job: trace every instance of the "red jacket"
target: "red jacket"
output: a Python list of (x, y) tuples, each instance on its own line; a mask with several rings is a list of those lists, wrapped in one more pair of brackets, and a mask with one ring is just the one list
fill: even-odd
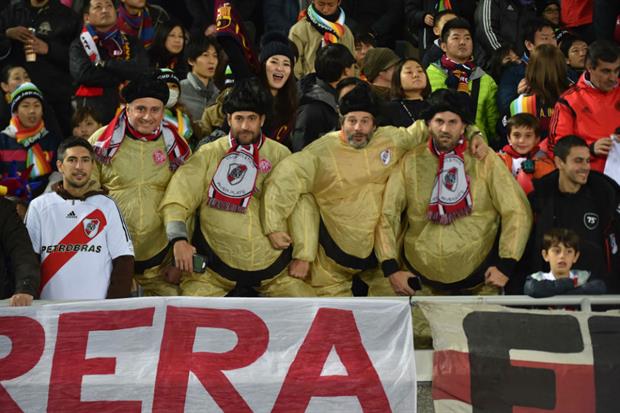
[[(515, 178), (526, 194), (527, 196), (534, 188), (532, 181), (534, 179), (538, 179), (555, 170), (555, 163), (541, 151), (532, 158), (534, 161), (534, 173), (527, 173), (522, 170), (519, 171)], [(513, 175), (514, 177), (512, 166), (514, 157), (507, 153), (501, 152), (497, 154), (504, 162)]]
[[(616, 86), (611, 92), (604, 92), (594, 87), (585, 77), (585, 72), (576, 84), (565, 92), (559, 99), (555, 106), (554, 113), (551, 122), (548, 141), (548, 149), (551, 154), (556, 141), (567, 135), (576, 135), (584, 138), (589, 146), (600, 138), (609, 137), (620, 125), (620, 86)], [(592, 156), (592, 169), (603, 173), (606, 157)]]
[(575, 27), (592, 23), (593, 19), (593, 0), (562, 0), (561, 9), (561, 20), (564, 25), (569, 28)]

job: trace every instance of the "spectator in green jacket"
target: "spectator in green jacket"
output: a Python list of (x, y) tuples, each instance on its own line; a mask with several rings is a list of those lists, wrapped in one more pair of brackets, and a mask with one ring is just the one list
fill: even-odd
[(474, 63), (472, 58), (473, 48), (472, 32), (469, 23), (460, 17), (446, 22), (441, 34), (441, 48), (444, 53), (440, 59), (429, 66), (427, 70), (427, 74), (433, 91), (446, 88), (471, 94), (476, 115), (475, 120), (476, 124), (483, 132), (489, 141), (490, 146), (495, 147), (501, 145), (495, 137), (495, 127), (500, 115), (496, 103), (497, 86), (492, 77)]

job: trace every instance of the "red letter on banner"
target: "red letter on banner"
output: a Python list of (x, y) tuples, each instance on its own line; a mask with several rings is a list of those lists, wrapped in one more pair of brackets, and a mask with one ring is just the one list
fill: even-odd
[[(163, 335), (154, 394), (153, 412), (170, 413), (184, 411), (189, 374), (192, 371), (222, 410), (226, 412), (251, 412), (250, 408), (242, 397), (226, 377), (222, 371), (239, 369), (253, 363), (265, 352), (269, 339), (269, 332), (263, 320), (250, 311), (200, 308), (184, 308), (169, 306), (167, 310), (165, 330)], [(196, 329), (200, 327), (220, 328), (231, 330), (237, 335), (238, 341), (234, 349), (223, 353), (201, 352), (193, 353)]]
[[(390, 405), (377, 373), (364, 347), (352, 311), (322, 308), (318, 310), (310, 330), (288, 372), (272, 413), (305, 411), (312, 397), (356, 396), (364, 412), (391, 412)], [(320, 376), (332, 348), (334, 348), (349, 375)]]
[(141, 412), (142, 401), (81, 401), (82, 378), (86, 375), (115, 374), (116, 358), (85, 358), (88, 341), (89, 331), (107, 331), (152, 326), (154, 307), (133, 310), (98, 311), (67, 313), (61, 314), (58, 319), (58, 330), (50, 381), (48, 403), (48, 412), (83, 412), (87, 413), (103, 411)]
[[(39, 360), (43, 352), (45, 341), (45, 333), (43, 328), (36, 320), (26, 317), (20, 316), (0, 317), (0, 336), (5, 336), (9, 338), (11, 342), (11, 352), (0, 360), (0, 381), (10, 380), (18, 377), (24, 374), (33, 368)], [(6, 390), (0, 384), (0, 404), (3, 412), (21, 412), (21, 410)]]

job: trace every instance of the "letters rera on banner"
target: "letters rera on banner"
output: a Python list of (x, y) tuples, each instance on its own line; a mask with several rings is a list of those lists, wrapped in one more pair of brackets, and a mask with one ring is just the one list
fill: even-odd
[(134, 299), (47, 305), (27, 308), (0, 308), (0, 404), (2, 412), (166, 412), (220, 411), (231, 412), (390, 412), (415, 411), (416, 392), (410, 309), (407, 301), (383, 300), (360, 300), (192, 298), (175, 297)]

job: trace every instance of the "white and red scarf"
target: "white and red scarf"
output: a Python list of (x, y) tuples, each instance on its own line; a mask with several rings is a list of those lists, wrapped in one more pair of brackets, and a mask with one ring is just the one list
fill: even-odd
[(155, 140), (161, 135), (163, 138), (168, 157), (170, 170), (174, 171), (188, 159), (191, 154), (190, 148), (186, 141), (179, 135), (174, 125), (164, 119), (157, 130), (150, 134), (146, 135), (139, 132), (132, 128), (127, 120), (126, 109), (122, 109), (111, 121), (93, 146), (98, 161), (104, 164), (109, 164), (115, 156), (128, 131), (136, 139), (147, 142)]
[(470, 186), (469, 177), (466, 175), (463, 155), (467, 147), (467, 143), (465, 139), (461, 138), (457, 145), (452, 151), (446, 152), (442, 152), (438, 151), (432, 139), (429, 139), (429, 149), (434, 155), (438, 157), (438, 169), (427, 212), (428, 219), (438, 224), (447, 225), (451, 223), (458, 218), (469, 215), (472, 210), (473, 204), (470, 192)]
[(245, 212), (256, 189), (256, 183), (259, 167), (259, 151), (265, 139), (262, 133), (257, 142), (247, 145), (241, 145), (229, 133), (228, 138), (230, 148), (220, 161), (208, 189), (208, 205), (214, 208), (241, 213)]

